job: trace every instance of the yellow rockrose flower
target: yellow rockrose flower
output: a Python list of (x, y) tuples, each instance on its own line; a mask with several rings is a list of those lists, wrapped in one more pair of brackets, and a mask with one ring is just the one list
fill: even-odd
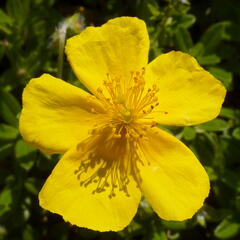
[(66, 46), (67, 57), (76, 75), (92, 94), (45, 73), (39, 78), (32, 79), (26, 87), (23, 94), (23, 108), (20, 118), (20, 130), (23, 137), (28, 143), (47, 153), (57, 153), (64, 154), (45, 183), (39, 195), (40, 205), (45, 209), (63, 216), (65, 220), (78, 226), (100, 231), (118, 231), (128, 225), (136, 213), (142, 193), (157, 214), (162, 218), (168, 220), (183, 220), (191, 218), (202, 205), (209, 192), (209, 179), (204, 169), (195, 156), (186, 146), (173, 136), (157, 127), (157, 124), (166, 125), (188, 126), (209, 121), (218, 115), (225, 96), (226, 90), (219, 81), (201, 67), (194, 58), (185, 53), (174, 51), (161, 55), (148, 64), (149, 39), (145, 23), (141, 19), (130, 17), (120, 17), (109, 21), (101, 27), (88, 27), (80, 34), (68, 40)]

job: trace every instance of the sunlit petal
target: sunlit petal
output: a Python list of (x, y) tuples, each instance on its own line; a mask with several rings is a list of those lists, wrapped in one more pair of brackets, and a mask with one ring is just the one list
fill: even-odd
[(119, 18), (116, 18), (109, 21), (100, 27), (88, 27), (80, 34), (72, 38), (68, 39), (66, 47), (66, 53), (73, 69), (76, 74), (81, 81), (92, 93), (96, 93), (96, 89), (103, 86), (103, 81), (107, 79), (107, 73), (116, 75), (122, 81), (129, 80), (131, 71), (138, 71), (145, 67), (148, 61), (149, 42), (148, 35), (145, 23), (141, 19), (126, 17)]
[(141, 159), (146, 163), (139, 166), (141, 177), (142, 179), (141, 186), (143, 193), (154, 210), (160, 217), (166, 220), (173, 220), (180, 221), (191, 218), (195, 214), (197, 210), (201, 208), (205, 199), (208, 195), (209, 191), (209, 179), (204, 169), (191, 151), (182, 143), (177, 139), (164, 131), (159, 129), (155, 129), (149, 132), (148, 140), (141, 143), (142, 149)]
[[(125, 190), (121, 190), (117, 187), (113, 189), (111, 179), (116, 177), (117, 172), (113, 169), (118, 162), (119, 158), (124, 158), (121, 148), (108, 147), (108, 143), (102, 138), (98, 139), (94, 136), (93, 139), (79, 145), (66, 153), (56, 166), (43, 187), (39, 195), (40, 205), (44, 208), (52, 212), (62, 215), (65, 220), (80, 227), (84, 227), (100, 231), (119, 231), (128, 225), (136, 213), (141, 196), (140, 190), (136, 186), (136, 184), (130, 176), (127, 187), (128, 195)], [(112, 162), (113, 168), (109, 167), (108, 169), (104, 166), (108, 165), (112, 160), (117, 162)], [(108, 174), (113, 174), (108, 178)]]
[(220, 81), (219, 81), (209, 73), (199, 66), (197, 62), (194, 58), (187, 54), (180, 52), (171, 51), (171, 52), (161, 55), (155, 59), (147, 66), (146, 73), (146, 80), (148, 85), (156, 84), (159, 89), (158, 98), (159, 105), (153, 112), (151, 116), (155, 118), (160, 124), (171, 125), (192, 125), (208, 121), (214, 118), (218, 115), (225, 97), (226, 91)]
[(23, 109), (20, 118), (20, 131), (24, 139), (29, 143), (48, 153), (63, 153), (80, 141), (88, 137), (91, 130), (96, 122), (96, 115), (91, 112), (92, 108), (103, 111), (97, 101), (92, 99), (88, 93), (48, 74), (45, 74), (40, 77), (31, 80), (24, 90), (23, 97)]

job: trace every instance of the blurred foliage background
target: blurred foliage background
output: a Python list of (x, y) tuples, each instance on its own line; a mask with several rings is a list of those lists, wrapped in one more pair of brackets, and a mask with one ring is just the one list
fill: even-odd
[[(240, 239), (240, 94), (240, 0), (211, 0), (207, 1), (189, 0), (81, 0), (75, 1), (53, 0), (8, 0), (0, 2), (0, 186), (0, 240), (39, 240), (98, 239), (119, 240), (123, 239), (166, 240)], [(162, 53), (174, 49), (189, 53), (196, 58), (202, 66), (223, 82), (228, 91), (224, 106), (218, 118), (210, 122), (192, 127), (173, 127), (169, 129), (176, 136), (183, 141), (193, 150), (205, 167), (211, 180), (211, 192), (203, 208), (190, 220), (182, 222), (171, 222), (160, 220), (143, 199), (141, 203), (137, 215), (129, 226), (121, 232), (115, 233), (101, 233), (76, 227), (64, 222), (60, 216), (49, 213), (39, 207), (37, 195), (44, 182), (58, 160), (59, 156), (48, 156), (29, 146), (22, 140), (18, 130), (18, 119), (21, 108), (21, 96), (23, 88), (31, 78), (37, 77), (46, 72), (82, 87), (74, 75), (63, 54), (64, 39), (77, 34), (89, 25), (100, 25), (111, 18), (124, 15), (137, 16), (147, 23), (151, 41), (150, 60)]]

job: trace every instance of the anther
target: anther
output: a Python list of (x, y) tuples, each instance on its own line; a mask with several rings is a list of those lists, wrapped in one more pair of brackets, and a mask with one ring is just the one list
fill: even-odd
[(151, 125), (151, 129), (152, 128), (158, 125), (158, 123), (154, 121), (153, 121)]
[(97, 113), (97, 111), (93, 108), (91, 108), (91, 112), (93, 113)]
[(116, 138), (121, 138), (121, 134), (120, 133), (118, 134), (113, 134), (113, 137)]
[(104, 92), (103, 91), (101, 88), (97, 88), (97, 92), (100, 93)]
[(129, 133), (126, 133), (125, 136), (128, 140), (130, 137)]

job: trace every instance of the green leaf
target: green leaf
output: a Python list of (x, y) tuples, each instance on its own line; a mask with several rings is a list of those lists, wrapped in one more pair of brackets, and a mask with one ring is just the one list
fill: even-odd
[(157, 19), (161, 13), (159, 7), (159, 6), (156, 1), (157, 0), (142, 0), (139, 4), (139, 8), (137, 9), (138, 15), (141, 18), (146, 20), (147, 21), (151, 21)]
[(195, 130), (193, 127), (184, 127), (183, 134), (184, 139), (188, 141), (190, 141), (194, 139), (195, 139), (196, 135), (196, 131)]
[(31, 193), (35, 195), (37, 195), (39, 192), (41, 184), (38, 179), (31, 177), (27, 179), (24, 185), (27, 190)]
[(1, 9), (0, 10), (0, 31), (4, 32), (6, 34), (11, 34), (12, 31), (11, 30), (10, 26), (13, 22), (13, 19), (9, 16)]
[(211, 181), (216, 181), (218, 179), (218, 175), (214, 169), (215, 168), (213, 168), (209, 166), (206, 166), (204, 167)]
[(221, 22), (211, 25), (204, 34), (201, 39), (200, 42), (205, 46), (204, 51), (205, 54), (208, 55), (214, 52), (217, 48), (222, 40), (228, 40), (229, 38), (229, 36), (226, 30), (232, 23), (228, 21), (223, 21), (225, 22)]
[(221, 109), (220, 116), (223, 117), (231, 119), (236, 120), (240, 119), (240, 111), (239, 109), (229, 108), (224, 107)]
[(219, 63), (221, 60), (217, 55), (213, 54), (211, 55), (205, 56), (201, 56), (197, 57), (197, 59), (200, 65), (213, 65)]
[(233, 22), (232, 22), (228, 24), (226, 28), (226, 30), (225, 39), (227, 40), (239, 42), (240, 40), (240, 35), (235, 33), (239, 33), (240, 31), (240, 26), (236, 24)]
[(1, 216), (5, 213), (11, 209), (12, 197), (11, 190), (9, 188), (5, 188), (2, 192), (1, 190), (0, 197), (0, 216)]
[(177, 28), (175, 35), (175, 40), (177, 49), (178, 49), (184, 52), (188, 52), (189, 50), (192, 46), (193, 45), (191, 36), (187, 29), (182, 27), (178, 27), (180, 28)]
[(19, 140), (16, 144), (15, 149), (15, 155), (18, 161), (20, 166), (26, 170), (29, 170), (34, 164), (36, 157), (37, 150), (33, 147), (26, 144), (23, 140)]
[(183, 230), (187, 228), (187, 222), (185, 221), (178, 222), (176, 221), (167, 221), (163, 220), (161, 221), (163, 225), (164, 226), (169, 229), (179, 231), (179, 230)]
[(4, 32), (6, 34), (11, 34), (12, 33), (10, 28), (4, 25), (0, 25), (0, 31)]
[(203, 124), (198, 125), (197, 128), (199, 128), (206, 131), (223, 131), (229, 128), (229, 126), (228, 122), (225, 121), (221, 119), (215, 119), (213, 120)]
[(7, 13), (14, 19), (17, 25), (18, 26), (22, 26), (22, 25), (26, 20), (30, 11), (30, 0), (8, 0), (6, 5)]
[(240, 224), (239, 223), (234, 221), (230, 219), (224, 219), (216, 228), (214, 231), (214, 236), (218, 238), (219, 239), (227, 239), (231, 238), (235, 236), (239, 233), (240, 228)]
[(204, 213), (206, 220), (210, 222), (215, 222), (219, 223), (220, 221), (224, 219), (224, 218), (228, 212), (228, 210), (219, 208), (216, 209), (210, 205), (208, 205), (205, 203), (203, 207), (200, 211), (200, 213)]
[(157, 3), (155, 1), (151, 1), (151, 0), (147, 2), (147, 7), (152, 16), (156, 17), (160, 15), (159, 7)]
[(201, 42), (196, 44), (189, 50), (189, 54), (197, 58), (200, 56), (202, 56), (202, 55), (204, 51), (204, 46)]
[(9, 92), (2, 90), (0, 90), (0, 116), (8, 123), (13, 126), (17, 127), (18, 125), (17, 115), (20, 111), (21, 109), (20, 105), (14, 96)]
[(151, 236), (151, 240), (167, 240), (168, 239), (165, 232), (163, 231), (159, 232), (154, 232), (152, 238)]
[(15, 128), (11, 126), (5, 124), (1, 124), (0, 122), (0, 141), (10, 141), (16, 139), (18, 135), (18, 129)]
[(232, 73), (220, 68), (216, 67), (209, 67), (208, 69), (211, 74), (212, 74), (223, 83), (225, 87), (229, 90), (232, 88), (232, 80), (233, 78)]
[(1, 9), (0, 10), (0, 24), (7, 24), (11, 25), (13, 23), (13, 19), (8, 15)]
[(189, 14), (184, 14), (182, 15), (181, 16), (181, 17), (178, 22), (178, 26), (180, 26), (186, 29), (190, 27), (195, 23), (196, 19), (197, 18), (193, 15)]
[(234, 129), (232, 134), (234, 138), (238, 139), (239, 141), (240, 139), (240, 127), (238, 127)]

